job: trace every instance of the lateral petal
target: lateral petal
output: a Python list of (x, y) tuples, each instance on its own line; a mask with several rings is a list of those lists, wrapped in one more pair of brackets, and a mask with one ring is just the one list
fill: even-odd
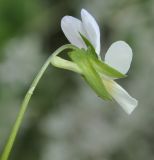
[(118, 41), (114, 43), (113, 43), (108, 50), (105, 56), (105, 63), (116, 69), (120, 72), (124, 74), (126, 74), (128, 71), (130, 67), (132, 59), (132, 50), (128, 44), (126, 42), (122, 41)]

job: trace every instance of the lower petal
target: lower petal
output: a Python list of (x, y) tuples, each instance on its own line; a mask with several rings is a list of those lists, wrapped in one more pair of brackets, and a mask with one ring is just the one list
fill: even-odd
[(131, 114), (133, 110), (137, 107), (138, 103), (138, 101), (134, 98), (130, 96), (126, 90), (125, 90), (119, 85), (115, 82), (111, 80), (109, 81), (103, 80), (104, 83), (106, 87), (109, 91), (109, 92), (111, 95), (119, 104), (125, 111), (127, 114)]

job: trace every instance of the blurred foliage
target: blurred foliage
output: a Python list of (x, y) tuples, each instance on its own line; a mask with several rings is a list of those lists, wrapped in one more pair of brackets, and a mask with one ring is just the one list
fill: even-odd
[(0, 150), (1, 150), (8, 136), (18, 111), (22, 99), (32, 80), (46, 59), (52, 52), (63, 44), (68, 43), (60, 28), (60, 20), (65, 15), (70, 15), (80, 17), (80, 12), (81, 8), (87, 9), (91, 14), (95, 16), (100, 26), (101, 31), (102, 57), (110, 44), (118, 40), (125, 40), (132, 46), (134, 53), (133, 61), (128, 78), (119, 81), (133, 96), (139, 100), (139, 107), (128, 117), (116, 103), (105, 102), (100, 99), (91, 91), (83, 80), (77, 75), (68, 71), (58, 69), (50, 66), (39, 84), (26, 113), (25, 118), (11, 155), (11, 160), (74, 160), (153, 160), (154, 154), (154, 134), (153, 123), (154, 119), (153, 110), (153, 90), (154, 86), (153, 82), (154, 74), (153, 75), (154, 61), (153, 55), (154, 47), (154, 0), (97, 0), (93, 1), (87, 0), (25, 0), (0, 0)]

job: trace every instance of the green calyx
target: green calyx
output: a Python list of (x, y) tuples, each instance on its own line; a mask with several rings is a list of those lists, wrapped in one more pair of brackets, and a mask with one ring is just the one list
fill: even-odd
[(87, 47), (87, 49), (80, 49), (72, 45), (67, 45), (62, 49), (68, 49), (71, 51), (66, 52), (70, 58), (72, 60), (71, 61), (63, 59), (57, 55), (61, 52), (52, 55), (51, 58), (51, 64), (55, 66), (56, 67), (65, 69), (73, 71), (82, 75), (87, 82), (90, 86), (96, 93), (97, 95), (105, 100), (112, 100), (112, 98), (110, 94), (106, 88), (103, 82), (102, 78), (110, 78), (114, 79), (121, 78), (125, 78), (126, 76), (115, 69), (106, 64), (102, 61), (99, 58), (93, 46), (86, 37), (84, 37), (81, 33), (80, 35), (81, 37), (85, 43)]
[(111, 96), (106, 89), (100, 76), (94, 67), (93, 63), (92, 62), (93, 60), (91, 54), (90, 55), (87, 49), (87, 51), (83, 49), (77, 49), (79, 50), (75, 50), (71, 52), (69, 52), (69, 55), (73, 62), (77, 64), (80, 68), (82, 70), (83, 74), (82, 74), (84, 78), (91, 87), (97, 94), (97, 95), (105, 100), (111, 100), (112, 98)]
[(126, 76), (115, 69), (106, 64), (101, 60), (98, 57), (97, 53), (96, 53), (94, 48), (93, 46), (85, 36), (80, 33), (80, 35), (86, 45), (88, 49), (87, 51), (90, 55), (92, 57), (91, 59), (94, 66), (98, 72), (99, 72), (104, 75), (112, 78), (125, 78)]
[(97, 95), (105, 100), (112, 100), (112, 98), (110, 94), (107, 90), (103, 82), (102, 77), (119, 78), (123, 78), (127, 76), (123, 74), (106, 64), (102, 61), (99, 58), (93, 46), (85, 36), (84, 36), (80, 33), (81, 38), (82, 38), (86, 45), (88, 49), (87, 50), (83, 49), (78, 49), (74, 50), (71, 52), (69, 52), (69, 55), (73, 62), (78, 65), (78, 66), (82, 71), (83, 72), (82, 74), (84, 78), (91, 87), (97, 94)]

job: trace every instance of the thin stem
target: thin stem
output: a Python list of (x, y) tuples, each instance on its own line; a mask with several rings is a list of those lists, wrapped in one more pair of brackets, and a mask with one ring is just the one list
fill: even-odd
[[(22, 103), (17, 117), (11, 132), (6, 144), (2, 153), (0, 160), (8, 160), (9, 156), (15, 140), (20, 127), (26, 110), (32, 95), (33, 95), (33, 93), (38, 83), (43, 75), (45, 71), (49, 65), (51, 61), (52, 57), (52, 54), (47, 60), (40, 70), (36, 77), (32, 83), (24, 98)], [(65, 45), (56, 50), (53, 54), (54, 55), (56, 55), (63, 51), (63, 50), (68, 49), (75, 49), (75, 47), (69, 44), (67, 45)]]

